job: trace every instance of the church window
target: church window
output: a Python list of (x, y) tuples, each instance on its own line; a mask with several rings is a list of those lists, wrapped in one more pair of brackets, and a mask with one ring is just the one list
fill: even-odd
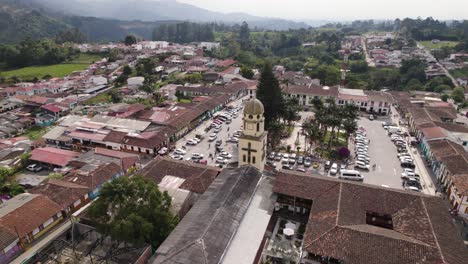
[(252, 157), (252, 163), (255, 164), (256, 162), (256, 157), (254, 157), (256, 156)]
[(251, 115), (249, 115), (249, 119), (253, 119), (253, 116)]
[(244, 153), (243, 158), (243, 162), (246, 162), (246, 155)]
[(261, 124), (257, 123), (257, 132), (259, 132), (260, 125)]

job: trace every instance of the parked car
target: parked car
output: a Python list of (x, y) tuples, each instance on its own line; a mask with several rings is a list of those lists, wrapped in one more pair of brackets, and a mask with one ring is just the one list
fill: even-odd
[(304, 160), (304, 166), (306, 167), (310, 167), (312, 163), (312, 159), (310, 157), (306, 157)]
[(221, 152), (219, 155), (224, 158), (227, 159), (231, 159), (232, 157), (232, 155), (227, 152), (223, 151), (225, 152)]
[(342, 170), (341, 169), (339, 178), (342, 179), (358, 181), (363, 181), (364, 179), (364, 178), (360, 173), (359, 171), (353, 170)]
[(186, 151), (182, 149), (176, 149), (174, 153), (174, 154), (179, 155), (185, 155), (186, 153)]
[(283, 164), (282, 167), (282, 169), (289, 170), (293, 170), (293, 166), (288, 164)]
[(216, 147), (218, 147), (222, 145), (222, 140), (217, 140), (215, 144)]
[(273, 160), (275, 158), (276, 154), (275, 152), (272, 152), (268, 155), (268, 159)]
[(301, 165), (304, 164), (304, 157), (303, 156), (299, 156), (297, 159), (297, 164)]
[(412, 162), (402, 162), (400, 163), (401, 167), (406, 168), (410, 168), (414, 169), (415, 167), (414, 163)]
[(212, 142), (216, 140), (217, 136), (214, 132), (213, 134), (211, 134), (208, 140), (210, 142)]
[(168, 151), (168, 148), (166, 147), (164, 147), (162, 148), (158, 151), (159, 156), (160, 155), (166, 155)]
[(281, 161), (282, 159), (283, 154), (281, 153), (277, 153), (275, 157), (275, 161)]
[(331, 161), (326, 161), (325, 164), (325, 170), (329, 170), (331, 166)]
[(216, 159), (216, 163), (221, 164), (227, 164), (227, 160), (222, 157), (217, 157)]
[(375, 119), (375, 116), (373, 115), (369, 115), (369, 120), (371, 120), (371, 121)]
[(44, 169), (43, 168), (43, 167), (37, 164), (32, 164), (27, 166), (27, 170), (34, 172), (38, 172)]
[(192, 153), (192, 159), (198, 160), (203, 159), (204, 155), (199, 153)]
[(302, 166), (298, 166), (296, 169), (296, 171), (299, 171), (305, 173), (306, 171), (306, 169)]
[(215, 128), (213, 132), (215, 133), (219, 133), (220, 132), (222, 128), (220, 127), (216, 127), (218, 128)]
[(356, 169), (368, 170), (370, 169), (370, 165), (365, 163), (365, 162), (360, 161), (356, 161), (355, 166)]
[(338, 170), (338, 165), (335, 163), (333, 163), (330, 169), (330, 174), (334, 175), (337, 174)]
[(183, 156), (181, 155), (175, 154), (170, 155), (171, 158), (175, 160), (183, 160)]

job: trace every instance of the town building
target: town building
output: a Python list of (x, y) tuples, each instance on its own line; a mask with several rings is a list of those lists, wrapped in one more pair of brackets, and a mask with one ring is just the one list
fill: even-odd
[(244, 109), (243, 126), (243, 132), (239, 140), (238, 148), (239, 166), (250, 165), (256, 167), (259, 171), (263, 171), (266, 160), (267, 133), (264, 126), (265, 119), (264, 114), (264, 108), (262, 103), (257, 99), (253, 98), (246, 102)]

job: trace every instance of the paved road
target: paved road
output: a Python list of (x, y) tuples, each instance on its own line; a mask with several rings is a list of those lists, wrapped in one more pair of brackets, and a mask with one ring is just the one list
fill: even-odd
[[(455, 79), (445, 67), (437, 60), (436, 59), (438, 66), (440, 66), (442, 68), (445, 73), (447, 77), (449, 77), (454, 85), (454, 86), (458, 86), (458, 84), (456, 80)], [(426, 48), (426, 47), (419, 43), (417, 43), (418, 48), (423, 49), (429, 57), (430, 56), (435, 59), (435, 57), (431, 54), (430, 50)]]
[[(199, 153), (203, 154), (204, 158), (203, 159), (207, 160), (209, 165), (216, 166), (215, 159), (209, 159), (209, 154), (215, 154), (215, 142), (209, 142), (208, 139), (209, 135), (213, 133), (213, 129), (208, 132), (205, 132), (205, 128), (212, 124), (212, 119), (206, 121), (200, 126), (196, 129), (179, 140), (176, 144), (176, 148), (182, 148), (182, 146), (185, 146), (187, 153), (184, 157), (184, 159), (191, 157), (192, 153)], [(233, 143), (226, 143), (226, 140), (237, 130), (242, 130), (242, 125), (243, 109), (240, 109), (238, 117), (233, 119), (231, 124), (224, 123), (222, 126), (222, 130), (217, 134), (217, 140), (222, 140), (223, 143), (222, 146), (225, 150), (233, 156), (230, 162), (237, 162), (238, 158), (238, 153), (237, 144)], [(204, 135), (205, 137), (200, 143), (194, 146), (186, 145), (187, 140), (196, 137), (194, 136), (198, 134)], [(235, 106), (242, 105), (242, 99), (246, 98), (241, 98), (229, 104)]]

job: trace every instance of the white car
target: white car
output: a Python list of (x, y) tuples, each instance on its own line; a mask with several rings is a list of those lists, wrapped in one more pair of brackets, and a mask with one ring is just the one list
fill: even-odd
[(169, 156), (171, 157), (171, 158), (175, 160), (183, 160), (184, 157), (181, 155), (173, 154)]
[(199, 153), (192, 153), (192, 159), (203, 159), (204, 155)]
[(370, 169), (370, 165), (367, 164), (361, 161), (356, 161), (355, 168), (366, 170), (369, 170)]
[(164, 155), (167, 154), (168, 150), (168, 148), (164, 147), (162, 148), (158, 151), (159, 156), (160, 155)]
[(202, 140), (199, 138), (196, 137), (192, 139), (194, 141), (198, 143), (200, 143)]
[(338, 165), (335, 163), (333, 163), (330, 169), (330, 174), (335, 175), (338, 171)]
[(208, 140), (210, 142), (212, 142), (216, 140), (217, 136), (214, 132), (213, 134), (211, 134)]
[(215, 134), (216, 133), (219, 133), (221, 131), (221, 127), (218, 127), (214, 129)]
[(188, 140), (187, 140), (186, 144), (189, 145), (195, 145), (199, 143), (193, 140), (194, 139), (190, 139)]
[(282, 161), (281, 163), (284, 164), (289, 164), (289, 158), (286, 156), (287, 157), (283, 156)]
[(232, 157), (232, 155), (227, 152), (222, 152), (221, 151), (220, 156), (226, 159), (231, 159)]
[(355, 160), (362, 162), (366, 164), (369, 164), (370, 162), (371, 161), (363, 157), (357, 157), (357, 159)]
[(367, 155), (361, 154), (356, 156), (358, 160), (359, 159), (363, 159), (367, 161), (370, 161), (370, 159)]
[(174, 154), (181, 155), (185, 155), (186, 153), (186, 151), (182, 149), (176, 149), (174, 153)]
[(34, 172), (38, 172), (42, 170), (43, 169), (40, 165), (34, 164), (30, 164), (32, 165), (27, 166), (27, 170)]
[(225, 158), (221, 157), (217, 157), (216, 159), (216, 163), (221, 164), (227, 164), (227, 160)]

